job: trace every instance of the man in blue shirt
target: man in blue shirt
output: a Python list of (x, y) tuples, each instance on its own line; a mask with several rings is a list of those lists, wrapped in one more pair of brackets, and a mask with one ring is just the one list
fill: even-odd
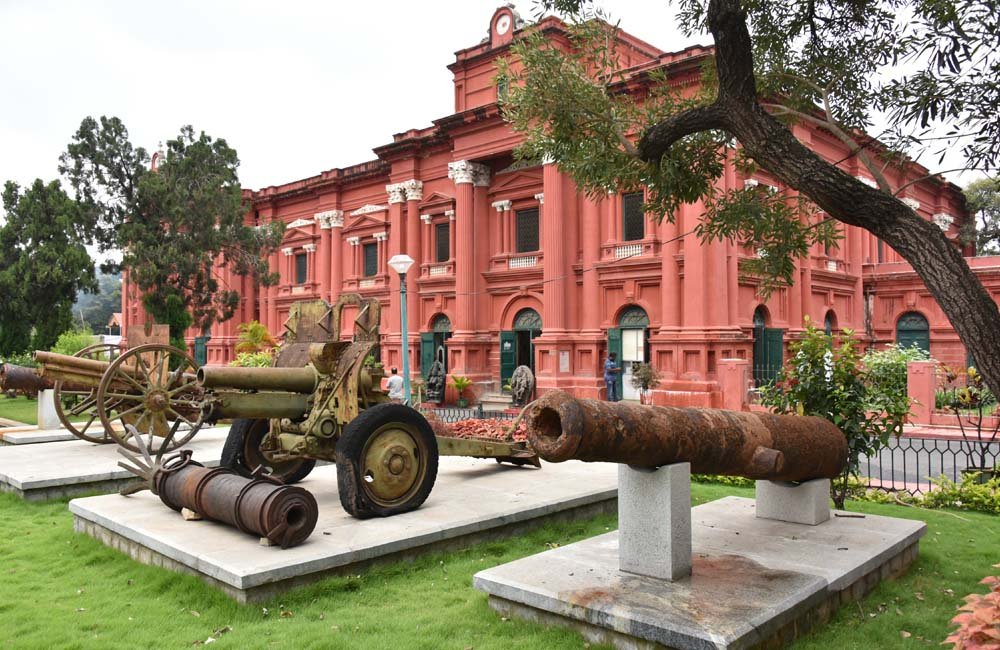
[(617, 375), (622, 371), (616, 362), (616, 353), (610, 351), (604, 365), (604, 379), (607, 390), (607, 400), (613, 402), (620, 401), (621, 396), (617, 394)]

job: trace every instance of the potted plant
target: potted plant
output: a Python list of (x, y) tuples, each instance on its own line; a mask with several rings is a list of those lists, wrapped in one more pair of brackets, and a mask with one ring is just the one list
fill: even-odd
[[(955, 415), (959, 425), (962, 438), (962, 449), (967, 459), (967, 467), (962, 471), (963, 475), (977, 474), (976, 483), (987, 483), (991, 478), (1000, 477), (1000, 472), (995, 465), (989, 464), (987, 459), (991, 445), (997, 441), (1000, 430), (1000, 417), (997, 417), (997, 399), (984, 384), (982, 377), (973, 366), (961, 371), (944, 368), (944, 380), (953, 387), (951, 391), (944, 393), (944, 408)], [(964, 375), (965, 387), (954, 388), (956, 380)]]
[(422, 404), (423, 400), (425, 385), (424, 381), (419, 379), (411, 380), (411, 388), (413, 403), (417, 405)]
[(464, 391), (471, 386), (473, 382), (468, 377), (452, 375), (452, 385), (456, 390), (458, 395), (456, 403), (459, 408), (466, 408), (468, 405), (468, 400), (464, 398)]
[(652, 402), (650, 391), (660, 385), (661, 375), (654, 367), (647, 363), (640, 363), (633, 365), (632, 370), (631, 383), (634, 388), (639, 391), (640, 403), (645, 404), (651, 404)]

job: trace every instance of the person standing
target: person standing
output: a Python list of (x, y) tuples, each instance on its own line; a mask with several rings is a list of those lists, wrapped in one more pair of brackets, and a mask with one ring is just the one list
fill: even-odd
[(618, 393), (617, 386), (618, 373), (622, 372), (616, 361), (616, 353), (610, 351), (604, 365), (604, 379), (607, 389), (606, 393), (608, 401), (615, 402), (620, 401), (621, 397)]
[(391, 370), (391, 375), (387, 381), (388, 397), (395, 403), (402, 403), (404, 396), (403, 388), (404, 386), (403, 378), (397, 374), (397, 368), (393, 367)]

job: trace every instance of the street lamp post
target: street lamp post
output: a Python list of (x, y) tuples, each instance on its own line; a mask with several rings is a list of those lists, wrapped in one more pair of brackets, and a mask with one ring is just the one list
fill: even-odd
[(406, 273), (415, 261), (410, 256), (403, 254), (398, 254), (389, 259), (388, 265), (398, 273), (400, 278), (400, 307), (401, 329), (401, 346), (404, 400), (406, 404), (410, 404), (411, 400), (410, 366), (408, 346)]

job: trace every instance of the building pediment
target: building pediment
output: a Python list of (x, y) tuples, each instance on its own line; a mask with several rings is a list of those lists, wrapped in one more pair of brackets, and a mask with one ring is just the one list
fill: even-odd
[(419, 204), (421, 211), (438, 208), (443, 210), (451, 208), (454, 203), (454, 197), (438, 192), (433, 192), (428, 196)]
[(491, 192), (495, 194), (529, 188), (536, 188), (543, 182), (541, 165), (537, 167), (515, 171), (511, 173), (499, 173), (495, 176), (494, 181), (491, 186)]

